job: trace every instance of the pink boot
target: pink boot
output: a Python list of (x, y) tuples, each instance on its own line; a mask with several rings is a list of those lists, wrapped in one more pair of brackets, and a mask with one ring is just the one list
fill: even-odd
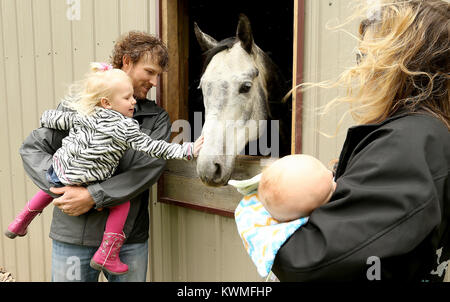
[(27, 233), (27, 227), (36, 216), (41, 213), (44, 208), (53, 201), (53, 197), (40, 189), (35, 195), (26, 205), (22, 211), (18, 214), (14, 220), (8, 227), (7, 231), (4, 232), (6, 236), (12, 239), (18, 236), (25, 236)]
[(28, 226), (35, 217), (43, 211), (41, 210), (33, 210), (29, 208), (29, 203), (27, 203), (27, 204), (23, 210), (17, 215), (13, 222), (9, 225), (7, 230), (5, 231), (5, 235), (10, 238), (13, 239), (17, 236), (21, 237), (26, 235), (27, 233), (27, 228)]
[(109, 233), (105, 232), (103, 238), (102, 242), (99, 248), (94, 255), (90, 262), (91, 267), (97, 270), (103, 270), (112, 275), (120, 275), (124, 274), (128, 272), (128, 266), (120, 261), (119, 256), (120, 249), (125, 239), (125, 234)]

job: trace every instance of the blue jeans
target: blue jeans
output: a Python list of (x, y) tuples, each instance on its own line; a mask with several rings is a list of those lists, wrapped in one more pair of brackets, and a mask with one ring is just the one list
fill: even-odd
[[(90, 267), (90, 261), (98, 248), (64, 243), (59, 241), (53, 240), (52, 257), (52, 282), (98, 282), (100, 271), (95, 270)], [(121, 248), (119, 256), (122, 262), (129, 266), (129, 270), (127, 274), (115, 276), (104, 273), (109, 282), (145, 282), (146, 278), (148, 262), (148, 242), (143, 243), (125, 244)]]
[(47, 171), (46, 177), (49, 182), (51, 186), (56, 187), (63, 187), (65, 186), (60, 180), (56, 174), (53, 168), (53, 164)]

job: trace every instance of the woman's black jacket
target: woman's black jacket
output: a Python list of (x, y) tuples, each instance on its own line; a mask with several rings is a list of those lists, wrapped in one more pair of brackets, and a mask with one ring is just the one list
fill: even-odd
[(450, 212), (450, 185), (449, 181), (450, 159), (450, 132), (440, 120), (425, 114), (403, 114), (391, 118), (379, 124), (362, 125), (350, 128), (340, 156), (336, 174), (337, 188), (329, 203), (313, 211), (307, 224), (295, 232), (278, 252), (272, 270), (281, 281), (304, 281), (319, 280), (323, 281), (378, 280), (419, 281), (438, 281), (443, 280), (450, 256), (449, 228)]

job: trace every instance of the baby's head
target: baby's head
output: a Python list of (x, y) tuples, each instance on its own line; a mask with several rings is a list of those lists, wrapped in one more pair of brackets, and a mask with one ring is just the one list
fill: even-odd
[(70, 86), (69, 89), (69, 94), (63, 105), (77, 111), (82, 114), (88, 115), (92, 114), (97, 106), (117, 111), (126, 116), (133, 117), (134, 111), (134, 106), (136, 102), (133, 96), (133, 88), (131, 79), (125, 72), (119, 69), (114, 69), (111, 67), (103, 70), (93, 69), (93, 72), (86, 75), (85, 79)]
[(336, 185), (333, 179), (333, 174), (318, 160), (311, 156), (298, 154), (296, 155), (291, 155), (281, 158), (273, 163), (263, 171), (258, 188), (258, 196), (261, 202), (271, 215), (274, 218), (279, 221), (288, 221), (307, 216), (316, 208), (324, 204), (330, 200), (331, 196), (335, 189)]

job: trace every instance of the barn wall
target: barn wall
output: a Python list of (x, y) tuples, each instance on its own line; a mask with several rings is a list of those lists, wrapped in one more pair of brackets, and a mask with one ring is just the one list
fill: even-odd
[[(4, 147), (0, 149), (0, 222), (2, 234), (17, 213), (36, 192), (37, 188), (25, 174), (18, 151), (25, 137), (34, 129), (38, 127), (39, 118), (45, 109), (55, 108), (64, 93), (66, 85), (81, 78), (89, 69), (89, 61), (107, 61), (115, 41), (120, 34), (134, 28), (156, 34), (156, 0), (84, 0), (76, 1), (52, 0), (0, 0), (0, 107), (4, 116), (0, 122), (0, 139)], [(32, 224), (29, 229), (29, 236), (12, 240), (0, 235), (0, 266), (6, 267), (18, 281), (50, 281), (51, 257), (51, 241), (48, 236), (53, 206), (49, 206)]]
[[(327, 26), (334, 26), (345, 20), (349, 13), (349, 1), (332, 0), (328, 1), (322, 1), (306, 0), (305, 6), (304, 81), (316, 83), (323, 81), (336, 79), (346, 66), (354, 65), (355, 55), (354, 50), (357, 41), (347, 33), (327, 29)], [(340, 150), (345, 139), (346, 131), (352, 124), (352, 120), (346, 117), (337, 133), (337, 126), (341, 117), (347, 108), (337, 108), (324, 116), (318, 115), (318, 109), (338, 95), (339, 91), (335, 89), (326, 89), (314, 88), (305, 92), (303, 96), (303, 153), (316, 156), (326, 165), (332, 160), (338, 158)], [(350, 33), (356, 34), (357, 24), (353, 23), (344, 28)]]

